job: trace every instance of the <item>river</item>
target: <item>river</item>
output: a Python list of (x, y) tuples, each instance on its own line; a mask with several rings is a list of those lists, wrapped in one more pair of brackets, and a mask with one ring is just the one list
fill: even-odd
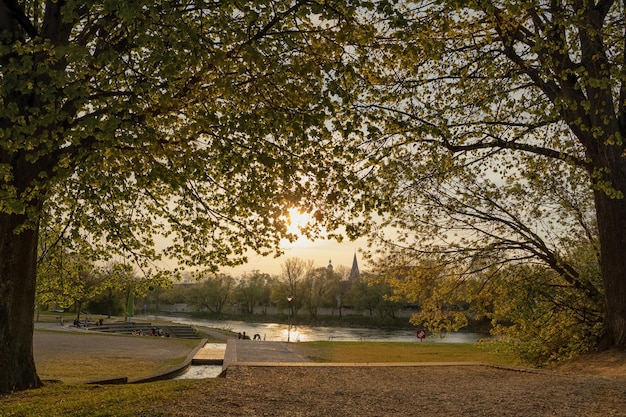
[[(198, 327), (229, 330), (236, 333), (241, 332), (252, 338), (256, 335), (260, 336), (261, 340), (274, 341), (308, 342), (313, 341), (361, 341), (384, 342), (412, 342), (419, 341), (416, 336), (416, 330), (408, 329), (386, 329), (312, 326), (300, 325), (289, 328), (288, 324), (270, 323), (253, 323), (229, 320), (210, 320), (180, 317), (146, 315), (143, 319), (158, 321), (166, 321)], [(476, 333), (466, 332), (453, 332), (442, 337), (430, 335), (425, 341), (445, 343), (473, 343), (485, 336)]]

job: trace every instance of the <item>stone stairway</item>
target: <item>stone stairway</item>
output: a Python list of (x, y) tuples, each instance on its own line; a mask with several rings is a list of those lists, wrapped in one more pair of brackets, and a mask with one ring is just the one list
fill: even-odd
[(195, 330), (191, 326), (185, 325), (169, 325), (162, 327), (169, 329), (169, 334), (170, 332), (171, 337), (191, 339), (197, 339), (198, 336)]
[(197, 339), (199, 338), (196, 332), (191, 326), (181, 325), (154, 325), (150, 323), (142, 322), (106, 322), (99, 326), (95, 323), (88, 324), (85, 328), (92, 331), (96, 331), (108, 333), (151, 335), (149, 334), (166, 335), (170, 337), (192, 339)]

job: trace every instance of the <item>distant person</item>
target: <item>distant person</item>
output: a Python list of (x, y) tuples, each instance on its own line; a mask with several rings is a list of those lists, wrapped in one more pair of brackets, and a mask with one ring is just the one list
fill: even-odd
[(245, 330), (242, 335), (242, 339), (246, 340), (250, 340), (250, 338), (247, 334), (246, 336)]
[(260, 333), (259, 335), (258, 333), (254, 335), (253, 340), (259, 340), (260, 342), (261, 338)]

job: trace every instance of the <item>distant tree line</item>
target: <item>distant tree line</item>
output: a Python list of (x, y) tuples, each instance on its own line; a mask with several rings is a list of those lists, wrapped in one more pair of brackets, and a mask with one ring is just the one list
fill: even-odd
[[(217, 314), (233, 313), (246, 315), (267, 314), (270, 308), (291, 316), (317, 320), (321, 309), (339, 317), (345, 315), (346, 309), (370, 317), (377, 323), (393, 320), (397, 318), (397, 312), (406, 307), (407, 303), (402, 300), (392, 298), (391, 288), (387, 283), (374, 279), (370, 274), (366, 274), (355, 280), (347, 280), (348, 270), (339, 268), (338, 271), (325, 267), (315, 267), (312, 261), (304, 261), (298, 258), (290, 258), (282, 265), (282, 274), (274, 276), (256, 270), (237, 278), (224, 274), (208, 274), (200, 277), (198, 283), (176, 284), (169, 288), (163, 289), (158, 293), (158, 305), (184, 303), (196, 310)], [(156, 294), (150, 294), (150, 305), (157, 305)]]
[(267, 314), (270, 307), (291, 316), (316, 320), (320, 314), (320, 309), (331, 310), (331, 314), (341, 317), (347, 308), (369, 317), (378, 324), (395, 319), (399, 310), (408, 304), (402, 300), (392, 299), (391, 287), (385, 282), (375, 280), (367, 273), (357, 280), (347, 281), (349, 270), (345, 268), (314, 267), (313, 262), (295, 258), (287, 259), (282, 266), (282, 272), (275, 276), (259, 271), (255, 271), (236, 277), (229, 274), (202, 272), (153, 276), (149, 277), (140, 275), (125, 263), (113, 262), (103, 266), (97, 266), (80, 256), (61, 250), (54, 255), (50, 253), (40, 267), (37, 290), (37, 306), (38, 310), (59, 309), (75, 312), (79, 318), (82, 311), (111, 317), (125, 315), (130, 292), (135, 296), (135, 312), (159, 313), (162, 309), (162, 305), (184, 303), (193, 311), (221, 315), (225, 313), (246, 315)]
[[(253, 320), (272, 315), (272, 320), (283, 320), (288, 316), (301, 322), (315, 322), (329, 315), (338, 318), (360, 316), (364, 325), (398, 325), (398, 312), (411, 310), (410, 323), (436, 334), (469, 329), (489, 332), (508, 349), (527, 362), (541, 365), (591, 349), (602, 328), (602, 298), (592, 301), (578, 294), (582, 289), (569, 286), (563, 277), (544, 265), (527, 263), (498, 265), (487, 261), (481, 269), (476, 264), (471, 272), (436, 256), (416, 263), (414, 259), (395, 254), (369, 261), (376, 267), (371, 271), (349, 281), (349, 268), (315, 267), (313, 262), (295, 258), (286, 259), (278, 276), (256, 271), (237, 277), (228, 274), (203, 272), (154, 276), (140, 275), (125, 263), (113, 262), (103, 266), (97, 266), (77, 254), (57, 249), (46, 254), (39, 269), (37, 296), (38, 309), (63, 309), (80, 315), (82, 311), (108, 316), (125, 314), (130, 293), (135, 297), (135, 312), (162, 313), (164, 305), (185, 304), (189, 310), (222, 319), (237, 315)], [(599, 266), (591, 248), (574, 247), (566, 258), (586, 274), (580, 277), (591, 285), (600, 286)]]

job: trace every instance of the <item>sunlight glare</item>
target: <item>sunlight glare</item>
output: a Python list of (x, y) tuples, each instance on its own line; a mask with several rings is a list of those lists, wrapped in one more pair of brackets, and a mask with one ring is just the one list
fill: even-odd
[(302, 213), (296, 208), (292, 208), (288, 210), (289, 212), (289, 219), (290, 223), (288, 228), (288, 232), (297, 236), (302, 236), (301, 229), (307, 226), (311, 220), (311, 215), (308, 213)]
[(307, 213), (301, 213), (299, 209), (295, 208), (292, 208), (287, 211), (289, 211), (288, 227), (286, 231), (296, 237), (296, 241), (289, 241), (285, 239), (282, 243), (282, 247), (285, 249), (299, 248), (310, 247), (315, 243), (302, 234), (301, 229), (311, 225), (314, 220), (311, 214)]

